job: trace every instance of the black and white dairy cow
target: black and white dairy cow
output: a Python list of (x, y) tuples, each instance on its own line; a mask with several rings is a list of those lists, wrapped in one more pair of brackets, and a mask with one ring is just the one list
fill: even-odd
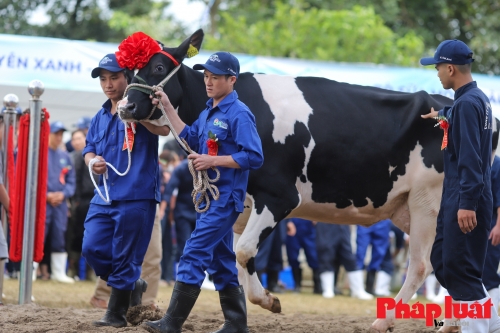
[[(293, 77), (244, 73), (239, 76), (235, 88), (240, 98), (254, 113), (264, 152), (264, 163), (261, 169), (250, 172), (245, 209), (234, 226), (234, 241), (240, 280), (251, 302), (273, 312), (281, 312), (280, 300), (262, 287), (255, 273), (254, 260), (260, 244), (279, 222), (286, 217), (298, 217), (330, 223), (370, 225), (388, 217), (400, 228), (411, 235), (410, 250), (410, 263), (407, 278), (396, 299), (407, 303), (431, 271), (430, 254), (435, 235), (436, 219), (440, 203), (443, 179), (443, 165), (440, 147), (443, 134), (442, 130), (434, 126), (435, 120), (423, 120), (420, 115), (428, 113), (431, 107), (438, 109), (451, 104), (451, 100), (440, 95), (430, 95), (425, 92), (405, 93), (337, 82), (322, 78), (308, 77)], [(163, 88), (182, 119), (188, 124), (193, 123), (204, 108), (207, 98), (202, 73), (181, 64), (190, 45), (199, 49), (204, 33), (200, 29), (176, 48), (163, 48), (182, 65)], [(167, 55), (157, 53), (137, 74), (151, 86), (158, 85), (176, 66)], [(137, 90), (129, 90), (128, 103), (121, 113), (138, 121), (146, 118), (151, 114), (152, 106), (148, 94)], [(383, 333), (393, 326), (394, 319), (376, 319), (371, 329)], [(157, 109), (149, 119), (153, 123), (162, 124), (161, 111)], [(139, 83), (136, 77), (133, 82)]]

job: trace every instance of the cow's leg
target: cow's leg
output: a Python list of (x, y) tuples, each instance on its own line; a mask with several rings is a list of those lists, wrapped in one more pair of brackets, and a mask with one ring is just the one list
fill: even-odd
[(236, 230), (239, 228), (234, 228), (235, 232), (235, 251), (237, 260), (238, 276), (240, 283), (244, 286), (245, 292), (251, 303), (259, 305), (263, 308), (275, 313), (281, 312), (281, 307), (279, 299), (274, 295), (264, 288), (258, 278), (255, 270), (254, 259), (258, 251), (258, 244), (263, 241), (276, 225), (272, 214), (265, 207), (261, 214), (257, 214), (253, 207), (248, 222), (248, 227), (244, 229), (242, 235), (237, 235)]
[[(430, 262), (430, 255), (435, 235), (437, 210), (439, 206), (439, 198), (430, 198), (430, 194), (426, 195), (422, 192), (419, 197), (410, 195), (408, 201), (410, 206), (400, 208), (395, 214), (394, 223), (404, 231), (409, 233), (408, 222), (411, 224), (410, 248), (410, 259), (406, 279), (401, 289), (395, 298), (397, 303), (401, 299), (403, 303), (407, 303), (423, 283), (432, 270)], [(377, 319), (372, 325), (370, 332), (380, 332), (392, 331), (394, 324), (394, 311), (387, 311), (388, 316), (384, 319)], [(408, 216), (408, 208), (410, 213), (409, 221), (404, 216)]]

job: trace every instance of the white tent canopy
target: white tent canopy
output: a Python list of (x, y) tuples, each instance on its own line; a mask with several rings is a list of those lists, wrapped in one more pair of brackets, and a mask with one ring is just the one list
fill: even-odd
[[(29, 95), (27, 89), (28, 83), (34, 79), (41, 80), (45, 86), (45, 91), (41, 98), (44, 106), (51, 114), (51, 120), (61, 120), (70, 129), (80, 116), (92, 116), (99, 110), (105, 99), (97, 79), (92, 79), (90, 73), (104, 55), (117, 51), (117, 44), (68, 40), (61, 39), (0, 34), (0, 98), (11, 92), (19, 96), (21, 109), (28, 107)], [(430, 93), (439, 93), (453, 98), (453, 91), (444, 91), (432, 66), (425, 68), (407, 68), (367, 64), (351, 64), (256, 56), (237, 54), (243, 72), (249, 72), (298, 76), (317, 76), (329, 78), (338, 81), (410, 92), (424, 90)], [(492, 103), (494, 114), (500, 119), (500, 77), (474, 74), (474, 78), (489, 97)], [(196, 63), (204, 63), (211, 53), (204, 51), (198, 55), (183, 62), (190, 67)]]

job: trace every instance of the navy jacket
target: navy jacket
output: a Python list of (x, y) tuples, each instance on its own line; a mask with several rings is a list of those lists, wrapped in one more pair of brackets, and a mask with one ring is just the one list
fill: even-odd
[(492, 137), (492, 111), (488, 97), (477, 87), (477, 82), (473, 81), (456, 90), (454, 103), (452, 107), (447, 107), (440, 111), (440, 115), (444, 115), (449, 123), (448, 144), (444, 152), (444, 171), (445, 175), (444, 184), (445, 189), (457, 189), (459, 193), (458, 200), (460, 209), (472, 210), (476, 211), (480, 198), (491, 200), (491, 171)]
[[(230, 198), (234, 199), (236, 211), (243, 212), (243, 205), (245, 198), (250, 169), (256, 169), (261, 167), (264, 160), (261, 141), (256, 128), (255, 118), (246, 105), (239, 100), (235, 90), (228, 95), (213, 109), (213, 98), (208, 99), (206, 109), (202, 111), (198, 119), (190, 126), (186, 126), (178, 136), (184, 138), (192, 149), (200, 154), (208, 154), (208, 148), (206, 143), (209, 137), (209, 132), (213, 133), (220, 142), (218, 153), (219, 156), (231, 155), (235, 162), (239, 165), (241, 169), (219, 167), (220, 178), (215, 184), (221, 193), (218, 202), (211, 201), (211, 205), (224, 207)], [(207, 172), (210, 178), (215, 178), (215, 172), (208, 168)]]
[[(128, 174), (122, 177), (116, 174), (109, 166), (107, 184), (109, 188), (109, 200), (140, 200), (151, 199), (160, 202), (158, 155), (158, 136), (152, 133), (141, 124), (137, 123), (133, 147), (131, 154), (131, 165)], [(128, 153), (123, 148), (125, 137), (125, 127), (117, 114), (111, 115), (111, 103), (109, 99), (103, 104), (102, 108), (92, 119), (86, 139), (86, 146), (82, 152), (82, 156), (90, 152), (101, 156), (110, 163), (120, 172), (124, 172), (128, 165)], [(99, 204), (106, 204), (96, 192), (90, 203)], [(101, 175), (98, 187), (104, 196), (105, 192)]]

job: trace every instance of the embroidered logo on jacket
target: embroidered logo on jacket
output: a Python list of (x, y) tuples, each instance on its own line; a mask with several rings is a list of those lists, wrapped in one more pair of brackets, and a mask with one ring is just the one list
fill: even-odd
[(213, 123), (214, 125), (224, 129), (227, 129), (228, 127), (227, 123), (223, 122), (225, 121), (219, 120), (217, 119), (219, 118), (216, 118)]

